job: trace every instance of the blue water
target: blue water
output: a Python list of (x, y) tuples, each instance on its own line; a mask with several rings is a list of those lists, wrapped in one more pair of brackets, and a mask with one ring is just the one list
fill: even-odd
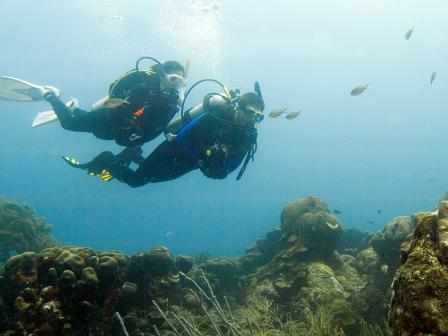
[[(221, 8), (203, 12), (199, 6), (212, 4), (206, 1), (92, 0), (37, 1), (3, 0), (0, 4), (0, 75), (8, 75), (61, 88), (64, 98), (77, 97), (84, 109), (106, 94), (110, 82), (133, 66), (138, 56), (149, 55), (164, 60), (192, 61), (189, 83), (210, 76), (245, 91), (251, 90), (255, 80), (260, 81), (266, 103), (266, 113), (275, 108), (301, 109), (303, 114), (294, 120), (265, 118), (259, 127), (258, 153), (241, 180), (236, 182), (236, 172), (223, 181), (208, 179), (199, 172), (193, 172), (176, 180), (132, 189), (115, 181), (106, 183), (69, 167), (60, 159), (60, 155), (70, 155), (84, 161), (104, 150), (120, 151), (115, 143), (97, 139), (91, 135), (66, 131), (57, 124), (32, 129), (30, 125), (36, 113), (49, 108), (46, 103), (20, 103), (0, 102), (0, 195), (26, 202), (51, 223), (56, 237), (66, 243), (127, 252), (141, 251), (160, 244), (166, 245), (175, 253), (190, 253), (206, 250), (213, 255), (239, 255), (267, 231), (280, 224), (280, 210), (286, 202), (312, 194), (322, 197), (332, 209), (339, 209), (343, 226), (380, 231), (393, 217), (433, 209), (448, 187), (446, 147), (448, 60), (448, 4), (444, 1), (334, 1), (330, 0), (298, 1), (223, 1)], [(189, 106), (197, 104), (203, 95), (216, 87), (201, 87), (189, 100)], [(358, 97), (349, 96), (351, 89), (358, 84), (370, 84), (371, 88)], [(161, 136), (143, 148), (146, 155), (162, 140)], [(408, 41), (403, 36), (413, 25), (416, 29)], [(432, 71), (439, 73), (433, 85), (428, 85)]]

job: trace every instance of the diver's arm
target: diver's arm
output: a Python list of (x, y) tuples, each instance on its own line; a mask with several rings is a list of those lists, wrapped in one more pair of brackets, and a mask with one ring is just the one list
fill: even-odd
[(226, 178), (228, 174), (232, 173), (241, 163), (244, 159), (248, 150), (244, 148), (233, 148), (233, 146), (221, 144), (216, 144), (205, 152), (206, 153), (200, 163), (200, 169), (207, 177), (215, 179), (222, 179)]

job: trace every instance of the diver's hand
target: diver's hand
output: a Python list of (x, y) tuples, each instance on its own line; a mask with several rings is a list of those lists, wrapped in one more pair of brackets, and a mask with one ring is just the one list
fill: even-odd
[(220, 144), (216, 144), (206, 150), (203, 159), (199, 160), (198, 165), (201, 171), (208, 177), (216, 179), (223, 179), (228, 175), (227, 168), (228, 148), (224, 145)]

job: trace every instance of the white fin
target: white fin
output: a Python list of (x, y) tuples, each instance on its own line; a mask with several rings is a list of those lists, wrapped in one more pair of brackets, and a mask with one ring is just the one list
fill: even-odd
[[(38, 113), (34, 119), (32, 124), (32, 128), (33, 128), (54, 122), (58, 120), (57, 116), (53, 110), (49, 110)], [(68, 107), (72, 110), (78, 107), (79, 105), (79, 101), (75, 98), (73, 98), (67, 102), (66, 105)]]
[(32, 101), (40, 101), (44, 100), (43, 95), (47, 92), (52, 90), (57, 97), (61, 96), (60, 95), (60, 90), (56, 88), (49, 86), (43, 86), (31, 83), (17, 78), (4, 76), (0, 76), (0, 100), (11, 101), (29, 102)]

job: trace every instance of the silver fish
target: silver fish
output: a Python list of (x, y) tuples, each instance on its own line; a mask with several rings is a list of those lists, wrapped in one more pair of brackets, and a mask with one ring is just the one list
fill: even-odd
[(290, 112), (286, 115), (286, 119), (290, 120), (294, 119), (301, 114), (301, 110), (297, 112)]
[(369, 88), (369, 85), (359, 85), (357, 86), (352, 90), (350, 94), (353, 96), (357, 96), (361, 94), (367, 89)]
[(407, 31), (405, 35), (405, 39), (408, 40), (409, 40), (413, 33), (414, 29), (414, 27), (413, 27)]
[(436, 71), (435, 73), (434, 71), (431, 75), (430, 80), (430, 84), (432, 85), (437, 75)]
[(285, 112), (286, 112), (287, 108), (283, 108), (285, 109), (274, 109), (269, 113), (269, 117), (274, 118), (278, 117), (279, 116)]
[(166, 238), (167, 238), (174, 235), (176, 233), (173, 231), (168, 231), (162, 235)]

